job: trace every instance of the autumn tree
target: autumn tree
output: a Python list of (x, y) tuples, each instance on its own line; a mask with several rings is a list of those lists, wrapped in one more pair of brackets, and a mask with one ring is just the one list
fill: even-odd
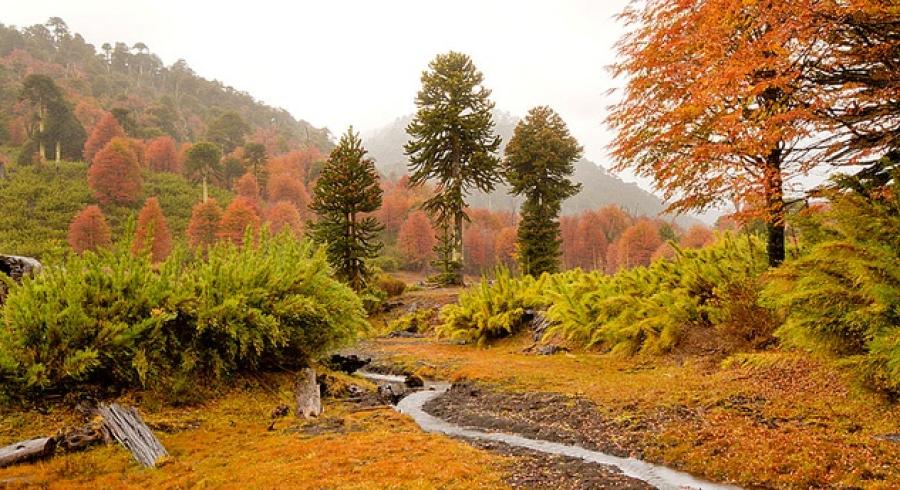
[(409, 158), (410, 186), (421, 186), (427, 182), (435, 185), (435, 192), (423, 205), (423, 209), (430, 214), (438, 229), (437, 263), (442, 273), (436, 279), (443, 284), (463, 284), (463, 224), (466, 219), (466, 197), (473, 190), (492, 191), (501, 178), (496, 153), (500, 146), (500, 138), (494, 134), (492, 112), (494, 105), (490, 98), (491, 91), (482, 85), (483, 77), (467, 55), (455, 51), (437, 56), (421, 76), (422, 87), (416, 98), (417, 111), (407, 130), (411, 140), (403, 147)]
[(611, 249), (616, 253), (609, 254), (611, 259), (608, 264), (609, 272), (614, 272), (621, 269), (627, 269), (639, 266), (645, 266), (651, 264), (653, 255), (663, 242), (660, 237), (658, 229), (650, 220), (642, 219), (624, 231)]
[(187, 229), (188, 242), (190, 246), (205, 249), (216, 242), (222, 218), (222, 210), (215, 199), (210, 199), (205, 202), (199, 202), (193, 206)]
[(162, 172), (178, 173), (179, 169), (179, 164), (177, 151), (174, 139), (169, 136), (161, 136), (150, 141), (146, 148), (145, 157), (148, 167), (152, 170)]
[(557, 113), (547, 106), (540, 106), (530, 110), (526, 117), (517, 124), (512, 137), (506, 147), (503, 165), (505, 176), (511, 187), (511, 193), (525, 198), (521, 210), (522, 219), (518, 228), (518, 253), (522, 273), (537, 276), (545, 272), (556, 272), (559, 268), (560, 244), (560, 231), (558, 219), (563, 200), (579, 193), (581, 186), (570, 181), (575, 162), (582, 156), (582, 149), (570, 134), (565, 123)]
[(230, 241), (237, 245), (243, 244), (245, 236), (248, 232), (254, 237), (260, 225), (260, 218), (253, 203), (245, 198), (238, 196), (227, 207), (222, 217), (217, 235), (218, 238)]
[(639, 175), (653, 178), (668, 200), (672, 211), (703, 210), (738, 199), (760, 203), (751, 210), (767, 224), (769, 264), (776, 267), (785, 257), (785, 182), (796, 175), (802, 175), (824, 161), (824, 153), (816, 150), (814, 139), (816, 114), (829, 103), (830, 94), (807, 82), (816, 66), (813, 59), (819, 45), (812, 40), (829, 38), (828, 23), (806, 21), (828, 1), (802, 0), (791, 2), (748, 2), (741, 0), (691, 0), (683, 1), (651, 0), (630, 5), (621, 16), (630, 31), (618, 46), (620, 59), (613, 72), (627, 78), (624, 95), (607, 120), (617, 132), (613, 145), (618, 170), (631, 169)]
[(270, 178), (267, 184), (267, 196), (269, 202), (287, 201), (292, 203), (299, 209), (306, 209), (310, 201), (310, 197), (305, 187), (301, 181), (287, 174), (279, 174)]
[(372, 214), (381, 206), (382, 193), (374, 161), (366, 156), (367, 152), (363, 146), (358, 134), (353, 132), (352, 126), (341, 138), (337, 146), (331, 153), (315, 185), (310, 209), (316, 212), (319, 218), (311, 227), (312, 235), (318, 241), (326, 244), (328, 257), (337, 275), (348, 283), (354, 290), (359, 291), (366, 288), (371, 272), (367, 262), (377, 255), (382, 246), (376, 237), (383, 227)]
[(429, 263), (433, 255), (433, 249), (436, 242), (433, 229), (426, 213), (422, 211), (415, 211), (410, 213), (399, 229), (397, 237), (397, 245), (407, 265), (415, 270), (423, 270)]
[(254, 203), (259, 203), (260, 199), (260, 191), (258, 182), (256, 178), (253, 174), (248, 172), (238, 179), (234, 186), (234, 190), (238, 195), (243, 197)]
[(604, 270), (606, 266), (610, 241), (617, 239), (628, 226), (627, 222), (624, 222), (624, 227), (618, 230), (619, 216), (613, 209), (618, 210), (620, 208), (608, 208), (606, 212), (601, 211), (584, 213), (579, 217), (575, 232), (573, 247), (573, 260), (575, 266), (588, 270)]
[(88, 162), (93, 162), (95, 155), (111, 141), (115, 138), (125, 138), (125, 133), (118, 121), (112, 113), (106, 113), (95, 126), (90, 135), (84, 144), (84, 157)]
[(202, 181), (202, 199), (204, 203), (208, 200), (208, 181), (219, 173), (221, 169), (221, 163), (222, 153), (218, 146), (209, 142), (198, 142), (190, 147), (187, 151), (185, 162), (185, 169), (189, 176), (196, 180)]
[(132, 246), (132, 253), (137, 255), (144, 254), (149, 254), (153, 263), (163, 262), (172, 250), (172, 239), (166, 219), (156, 197), (150, 197), (138, 214), (134, 240)]
[(75, 253), (81, 254), (86, 251), (92, 251), (111, 245), (111, 232), (104, 215), (99, 207), (95, 205), (90, 205), (83, 209), (73, 220), (70, 225), (68, 233), (68, 243)]
[(693, 225), (688, 230), (679, 240), (679, 245), (686, 248), (701, 248), (712, 243), (715, 237), (710, 229), (702, 225)]
[(509, 269), (513, 268), (517, 260), (517, 247), (516, 247), (518, 232), (516, 226), (508, 226), (502, 228), (497, 234), (495, 239), (494, 248), (495, 253), (498, 264), (502, 265)]
[(265, 182), (265, 179), (262, 174), (265, 170), (268, 159), (268, 156), (266, 148), (263, 144), (257, 143), (247, 143), (243, 149), (243, 156), (247, 169), (261, 182)]
[(136, 203), (140, 197), (142, 182), (141, 170), (133, 152), (124, 138), (115, 138), (96, 154), (92, 164), (88, 170), (88, 183), (95, 198), (102, 204), (109, 204), (130, 205)]
[(300, 214), (295, 205), (290, 202), (284, 201), (279, 201), (268, 209), (266, 213), (266, 222), (268, 223), (270, 232), (274, 234), (280, 233), (284, 230), (289, 230), (294, 236), (300, 236), (303, 230), (303, 226)]

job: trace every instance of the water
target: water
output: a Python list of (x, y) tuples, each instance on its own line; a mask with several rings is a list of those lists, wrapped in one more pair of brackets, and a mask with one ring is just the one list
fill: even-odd
[[(580, 446), (527, 438), (512, 434), (489, 432), (459, 426), (430, 415), (423, 410), (423, 406), (429, 401), (446, 392), (451, 385), (444, 383), (428, 383), (425, 391), (414, 392), (401, 400), (395, 407), (399, 412), (411, 417), (424, 431), (458, 437), (498, 442), (543, 453), (560, 455), (618, 468), (624, 475), (644, 481), (662, 490), (692, 489), (713, 490), (734, 490), (740, 488), (735, 486), (713, 483), (673, 469), (632, 458), (624, 458), (584, 448)], [(403, 383), (406, 377), (362, 372), (363, 377), (376, 381), (396, 383)]]

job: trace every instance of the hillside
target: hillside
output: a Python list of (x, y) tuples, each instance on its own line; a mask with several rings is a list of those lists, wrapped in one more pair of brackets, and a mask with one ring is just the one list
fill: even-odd
[(209, 123), (222, 114), (236, 112), (249, 126), (249, 138), (267, 145), (271, 151), (284, 152), (307, 144), (326, 151), (331, 145), (328, 131), (297, 119), (283, 109), (268, 106), (242, 91), (215, 80), (208, 80), (195, 73), (184, 59), (168, 66), (143, 43), (128, 46), (120, 42), (106, 42), (97, 47), (69, 29), (62, 19), (52, 18), (46, 24), (20, 28), (0, 24), (0, 109), (0, 146), (19, 146), (25, 143), (27, 108), (18, 101), (23, 80), (32, 73), (50, 76), (64, 91), (80, 123), (89, 131), (106, 110), (117, 113), (130, 136), (145, 139), (167, 134), (179, 142), (194, 141), (205, 136)]
[[(563, 207), (563, 214), (575, 214), (601, 207), (608, 204), (616, 204), (633, 215), (657, 216), (662, 212), (665, 206), (659, 198), (631, 183), (627, 183), (616, 177), (594, 162), (583, 158), (576, 165), (574, 180), (582, 184), (582, 191), (576, 196), (565, 201)], [(386, 176), (398, 177), (406, 173), (407, 160), (403, 152), (403, 146), (407, 140), (406, 127), (412, 119), (412, 114), (395, 119), (389, 125), (363, 135), (366, 147), (374, 158), (379, 169)], [(474, 207), (486, 208), (497, 211), (508, 211), (517, 209), (521, 200), (508, 194), (506, 186), (501, 186), (491, 194), (477, 193), (470, 197), (470, 204)], [(496, 131), (505, 142), (509, 140), (519, 119), (507, 112), (495, 111), (494, 118)], [(675, 219), (680, 225), (687, 226), (699, 223), (696, 219), (688, 216), (680, 216)]]

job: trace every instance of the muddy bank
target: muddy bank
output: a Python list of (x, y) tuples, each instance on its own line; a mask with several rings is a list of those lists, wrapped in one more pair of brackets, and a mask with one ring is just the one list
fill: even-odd
[(643, 458), (642, 441), (648, 431), (661, 430), (667, 420), (676, 417), (683, 419), (697, 417), (689, 410), (662, 410), (651, 418), (620, 416), (614, 419), (603, 414), (592, 401), (582, 398), (575, 398), (553, 393), (523, 393), (494, 391), (487, 386), (466, 382), (454, 384), (447, 393), (428, 402), (423, 408), (430, 414), (458, 425), (494, 431), (519, 434), (525, 437), (575, 445), (621, 457)]

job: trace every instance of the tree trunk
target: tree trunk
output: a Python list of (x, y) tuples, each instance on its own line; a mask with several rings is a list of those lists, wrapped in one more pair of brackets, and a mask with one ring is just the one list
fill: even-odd
[(46, 160), (46, 151), (44, 141), (44, 133), (45, 129), (44, 114), (45, 111), (42, 102), (40, 102), (38, 112), (39, 110), (39, 133), (38, 137), (39, 145), (39, 154), (42, 161)]
[(58, 169), (61, 159), (61, 145), (60, 141), (57, 141), (55, 147), (55, 162), (58, 171)]
[(296, 416), (306, 418), (317, 417), (323, 413), (321, 398), (320, 388), (316, 378), (315, 370), (311, 368), (304, 368), (299, 374), (295, 390), (295, 397), (297, 405), (296, 410)]
[(36, 460), (51, 455), (55, 449), (55, 439), (51, 437), (44, 437), (21, 442), (0, 448), (0, 468), (20, 463)]
[(129, 450), (137, 461), (146, 467), (155, 467), (159, 460), (168, 455), (167, 451), (143, 421), (136, 409), (131, 407), (125, 408), (117, 404), (101, 406), (98, 411), (103, 420), (103, 426), (113, 438)]
[(204, 175), (202, 179), (202, 202), (205, 203), (208, 201), (207, 177)]
[(785, 206), (783, 196), (783, 182), (781, 170), (782, 158), (782, 149), (776, 148), (767, 156), (764, 179), (764, 188), (766, 204), (767, 254), (769, 267), (777, 267), (785, 260)]
[(464, 214), (462, 210), (458, 210), (455, 215), (454, 232), (454, 243), (453, 260), (457, 265), (454, 274), (453, 285), (464, 285), (463, 270), (464, 258), (463, 241), (463, 220)]

